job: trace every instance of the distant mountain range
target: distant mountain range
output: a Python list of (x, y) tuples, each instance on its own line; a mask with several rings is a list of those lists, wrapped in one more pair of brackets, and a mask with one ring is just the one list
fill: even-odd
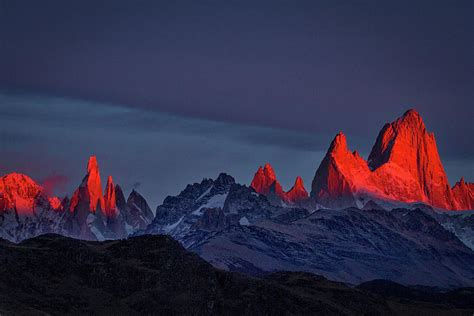
[[(367, 161), (362, 158), (357, 151), (351, 152), (348, 148), (345, 135), (341, 132), (336, 135), (316, 172), (312, 183), (310, 201), (329, 208), (363, 207), (369, 202), (376, 202), (389, 208), (398, 207), (414, 203), (423, 203), (442, 210), (472, 210), (474, 206), (474, 183), (466, 183), (462, 177), (451, 189), (438, 153), (434, 134), (428, 132), (420, 115), (414, 110), (410, 110), (394, 122), (386, 124), (380, 132)], [(298, 176), (293, 188), (288, 192), (284, 192), (271, 166), (267, 164), (256, 172), (251, 185), (257, 192), (272, 197), (276, 197), (285, 203), (299, 203), (309, 199), (302, 181)]]
[(109, 175), (104, 196), (102, 192), (101, 177), (96, 157), (92, 156), (89, 160), (86, 175), (70, 200), (67, 196), (61, 200), (57, 197), (48, 197), (43, 188), (26, 175), (16, 173), (12, 173), (0, 178), (0, 237), (15, 242), (46, 233), (55, 233), (76, 238), (88, 240), (100, 240), (124, 238), (140, 229), (145, 229), (155, 216), (144, 198), (137, 192), (133, 190), (126, 200), (123, 192), (120, 186), (113, 183), (113, 179)]
[(334, 280), (357, 284), (375, 279), (389, 279), (408, 285), (423, 285), (447, 287), (474, 286), (474, 215), (468, 212), (453, 212), (453, 210), (469, 210), (473, 208), (474, 185), (462, 179), (451, 188), (438, 155), (434, 134), (427, 132), (420, 115), (411, 109), (394, 122), (384, 125), (366, 162), (357, 152), (348, 150), (345, 136), (340, 132), (332, 142), (326, 155), (315, 174), (309, 194), (300, 176), (296, 178), (294, 186), (287, 191), (282, 188), (270, 163), (258, 168), (250, 187), (236, 183), (233, 177), (223, 173), (215, 179), (205, 179), (199, 183), (189, 184), (179, 195), (166, 197), (154, 214), (143, 197), (133, 190), (126, 199), (122, 190), (109, 175), (104, 191), (96, 157), (90, 157), (85, 176), (70, 198), (49, 197), (43, 188), (26, 175), (14, 173), (0, 177), (0, 237), (16, 243), (42, 234), (53, 233), (84, 240), (112, 240), (147, 234), (164, 234), (172, 236), (186, 248), (198, 254), (216, 267), (256, 275), (262, 275), (281, 270), (313, 272)]

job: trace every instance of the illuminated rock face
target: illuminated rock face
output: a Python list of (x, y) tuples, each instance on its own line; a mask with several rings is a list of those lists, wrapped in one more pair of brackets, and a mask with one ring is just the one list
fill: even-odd
[(53, 209), (58, 211), (61, 210), (62, 210), (62, 204), (61, 200), (57, 197), (49, 197), (48, 199), (49, 203)]
[(115, 217), (117, 208), (116, 207), (116, 199), (115, 186), (113, 182), (112, 176), (109, 176), (107, 182), (105, 194), (104, 198), (105, 208), (105, 213), (107, 217)]
[(87, 168), (87, 173), (78, 189), (75, 191), (71, 200), (70, 209), (72, 212), (76, 207), (80, 201), (87, 201), (89, 206), (89, 211), (95, 212), (98, 206), (99, 206), (101, 210), (105, 210), (105, 202), (102, 194), (102, 190), (100, 174), (98, 165), (97, 160), (95, 156), (90, 156)]
[(455, 200), (458, 202), (459, 206), (465, 209), (470, 209), (470, 210), (474, 209), (474, 183), (466, 183), (462, 177), (459, 182), (456, 183), (452, 189), (452, 192)]
[(304, 184), (303, 179), (299, 176), (295, 179), (295, 183), (293, 187), (285, 194), (285, 200), (291, 203), (294, 203), (305, 200), (307, 199), (309, 195), (304, 186)]
[(102, 192), (100, 175), (96, 157), (92, 156), (89, 160), (87, 174), (79, 187), (75, 191), (71, 200), (66, 197), (61, 201), (58, 197), (48, 196), (45, 189), (26, 175), (13, 173), (0, 178), (0, 237), (16, 242), (42, 234), (54, 233), (81, 239), (92, 240), (100, 240), (125, 238), (140, 229), (144, 229), (153, 221), (154, 216), (145, 199), (136, 191), (132, 191), (127, 201), (120, 187), (114, 184), (112, 177), (108, 177), (104, 196)]
[(263, 195), (269, 196), (270, 195), (276, 196), (278, 198), (282, 201), (288, 203), (296, 203), (304, 200), (308, 198), (308, 194), (304, 187), (302, 178), (298, 176), (293, 187), (287, 192), (284, 191), (281, 185), (276, 178), (275, 173), (271, 165), (268, 163), (263, 167), (265, 168), (260, 167), (255, 174), (253, 179), (251, 183), (251, 187), (257, 192)]
[(260, 167), (255, 174), (253, 179), (251, 183), (251, 187), (255, 189), (255, 191), (261, 194), (266, 195), (270, 193), (272, 185), (274, 185), (275, 193), (279, 196), (283, 196), (283, 190), (279, 182), (277, 181), (275, 173), (271, 165), (267, 163), (264, 168)]
[(324, 206), (337, 207), (360, 206), (368, 199), (376, 199), (391, 202), (403, 202), (407, 203), (422, 202), (441, 209), (454, 210), (470, 209), (472, 205), (467, 186), (457, 189), (451, 189), (439, 156), (434, 135), (428, 132), (419, 114), (415, 110), (410, 110), (394, 122), (385, 125), (379, 134), (370, 154), (367, 162), (356, 152), (349, 151), (344, 134), (340, 133), (335, 137), (325, 157), (321, 163), (313, 179), (311, 197)]
[(42, 187), (35, 183), (32, 179), (25, 175), (17, 173), (12, 173), (0, 178), (0, 191), (2, 195), (0, 197), (0, 210), (2, 211), (10, 209), (15, 210), (20, 215), (33, 215), (34, 209), (36, 205), (36, 200), (43, 191)]

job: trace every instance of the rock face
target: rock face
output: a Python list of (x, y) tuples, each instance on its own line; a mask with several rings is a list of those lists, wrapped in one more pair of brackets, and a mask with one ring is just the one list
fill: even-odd
[(122, 208), (122, 212), (125, 220), (129, 229), (129, 233), (144, 229), (153, 221), (154, 215), (144, 197), (140, 195), (136, 190), (132, 190), (127, 200), (125, 207)]
[(303, 179), (299, 176), (298, 175), (293, 186), (285, 195), (285, 200), (289, 202), (294, 204), (295, 203), (306, 200), (309, 196), (309, 195), (304, 186), (304, 184)]
[(95, 212), (98, 206), (103, 212), (105, 209), (105, 204), (102, 192), (101, 179), (98, 165), (97, 160), (95, 156), (91, 156), (88, 163), (87, 168), (87, 173), (78, 189), (74, 193), (72, 197), (70, 207), (71, 211), (73, 211), (79, 203), (79, 201), (87, 201), (89, 205), (89, 210)]
[[(112, 176), (109, 176), (107, 182), (104, 196), (102, 196), (101, 180), (97, 160), (93, 155), (89, 160), (87, 174), (79, 187), (75, 192), (71, 201), (70, 209), (73, 214), (71, 218), (69, 226), (73, 232), (73, 236), (79, 236), (79, 238), (89, 240), (106, 240), (111, 239), (124, 238), (140, 229), (144, 229), (153, 220), (153, 215), (144, 198), (137, 192), (133, 190), (128, 198), (126, 202), (123, 192), (120, 186), (114, 184)], [(96, 205), (95, 210), (92, 205)]]
[(19, 215), (28, 216), (33, 214), (36, 204), (37, 199), (42, 193), (42, 188), (26, 175), (16, 173), (12, 173), (0, 178), (0, 211), (13, 210)]
[(196, 183), (189, 185), (177, 196), (167, 196), (162, 205), (157, 207), (155, 219), (142, 234), (168, 234), (179, 240), (188, 247), (202, 241), (203, 237), (212, 232), (218, 232), (234, 225), (247, 226), (266, 218), (275, 217), (286, 213), (290, 210), (298, 210), (305, 214), (310, 213), (303, 209), (282, 207), (271, 204), (265, 196), (258, 194), (251, 188), (235, 183), (234, 178), (222, 172), (215, 180), (209, 179), (203, 179), (201, 183)]
[(217, 268), (259, 275), (279, 270), (302, 271), (320, 274), (328, 278), (353, 284), (381, 278), (409, 285), (417, 284), (443, 286), (474, 286), (474, 253), (432, 216), (419, 209), (400, 209), (386, 211), (373, 201), (368, 201), (364, 210), (353, 208), (342, 210), (325, 210), (309, 211), (304, 208), (273, 205), (265, 195), (255, 193), (254, 189), (235, 183), (231, 176), (222, 174), (214, 180), (205, 179), (199, 183), (189, 184), (178, 196), (168, 196), (157, 209), (156, 217), (146, 230), (138, 234), (167, 234), (179, 241), (184, 247), (198, 254)]
[(280, 197), (283, 198), (284, 194), (282, 187), (278, 181), (277, 181), (275, 173), (271, 165), (268, 162), (263, 168), (260, 166), (255, 174), (250, 186), (255, 189), (255, 191), (259, 193), (264, 195), (268, 195), (271, 191), (272, 184), (274, 187), (273, 191)]
[(51, 197), (47, 195), (42, 187), (26, 175), (13, 173), (0, 178), (0, 237), (16, 242), (45, 233), (55, 233), (87, 240), (99, 240), (124, 238), (140, 229), (144, 229), (153, 220), (153, 214), (142, 196), (137, 191), (132, 191), (126, 203), (121, 187), (114, 185), (112, 177), (108, 177), (104, 196), (102, 196), (101, 180), (97, 160), (93, 155), (89, 160), (86, 175), (70, 201), (66, 196), (62, 201), (57, 197)]
[(104, 199), (105, 209), (105, 213), (107, 217), (114, 217), (117, 215), (116, 212), (117, 211), (116, 204), (115, 186), (114, 185), (112, 176), (109, 176), (107, 181), (105, 194)]
[(288, 204), (295, 204), (306, 200), (309, 196), (304, 186), (302, 178), (298, 176), (293, 187), (286, 193), (277, 179), (274, 171), (271, 165), (268, 162), (263, 168), (260, 166), (255, 174), (250, 186), (258, 193), (266, 196), (270, 198), (270, 200), (277, 202), (281, 201)]
[(354, 284), (375, 279), (387, 279), (406, 285), (420, 285), (445, 287), (474, 286), (474, 253), (461, 242), (456, 236), (445, 229), (432, 217), (419, 210), (396, 209), (392, 212), (353, 209), (338, 210), (320, 210), (308, 215), (301, 214), (287, 218), (280, 216), (259, 221), (250, 225), (233, 225), (216, 233), (208, 234), (187, 249), (197, 253), (208, 262), (221, 269), (260, 275), (278, 270), (303, 271), (319, 274), (331, 279)]
[(462, 177), (459, 182), (456, 183), (452, 189), (453, 196), (456, 202), (457, 200), (459, 207), (465, 208), (466, 209), (473, 210), (474, 208), (474, 183), (466, 183)]
[(428, 132), (419, 114), (415, 110), (410, 110), (394, 122), (385, 125), (379, 134), (370, 154), (367, 163), (356, 151), (352, 152), (348, 149), (345, 134), (339, 133), (333, 140), (313, 179), (311, 197), (319, 203), (326, 206), (340, 208), (354, 206), (361, 208), (368, 200), (376, 200), (389, 203), (411, 203), (422, 202), (437, 208), (449, 210), (472, 209), (472, 197), (467, 186), (460, 185), (451, 190), (437, 150), (434, 134)]
[(43, 188), (26, 175), (16, 173), (12, 173), (0, 178), (0, 237), (12, 241), (17, 242), (22, 240), (39, 234), (52, 232), (61, 234), (65, 233), (60, 224), (63, 222), (64, 212), (61, 203), (57, 197), (48, 197), (45, 193)]

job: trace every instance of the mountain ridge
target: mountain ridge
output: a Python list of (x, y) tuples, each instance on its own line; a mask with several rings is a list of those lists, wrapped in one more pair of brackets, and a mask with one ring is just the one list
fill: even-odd
[[(473, 313), (472, 292), (465, 291), (460, 293), (452, 292), (436, 296), (423, 295), (421, 303), (413, 295), (400, 302), (397, 297), (383, 297), (379, 294), (383, 284), (378, 282), (377, 287), (364, 284), (358, 289), (313, 274), (297, 272), (279, 272), (259, 279), (216, 269), (196, 255), (185, 250), (178, 242), (167, 236), (147, 236), (135, 237), (124, 240), (96, 242), (82, 241), (50, 234), (26, 240), (18, 246), (0, 239), (0, 254), (3, 260), (0, 266), (0, 312), (5, 315), (28, 314), (90, 314), (94, 315), (113, 314), (141, 315), (146, 314), (229, 315), (300, 314), (337, 315), (370, 314), (374, 315), (429, 314), (442, 309), (446, 314)], [(454, 293), (463, 298), (461, 302), (452, 299)]]
[(312, 182), (311, 197), (318, 203), (326, 206), (339, 208), (348, 207), (362, 207), (369, 200), (376, 200), (394, 205), (401, 203), (424, 203), (440, 209), (453, 210), (468, 210), (472, 208), (473, 202), (472, 184), (467, 185), (462, 181), (451, 189), (439, 156), (434, 135), (428, 132), (420, 115), (414, 110), (408, 110), (403, 116), (383, 127), (378, 136), (367, 161), (360, 156), (357, 151), (350, 152), (345, 135), (341, 132), (336, 135), (316, 172)]

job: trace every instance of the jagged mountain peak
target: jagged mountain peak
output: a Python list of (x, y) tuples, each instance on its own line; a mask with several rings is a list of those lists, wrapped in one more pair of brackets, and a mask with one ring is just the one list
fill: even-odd
[(464, 178), (463, 177), (453, 186), (452, 190), (453, 196), (458, 204), (458, 207), (462, 207), (470, 210), (474, 209), (474, 184), (472, 183), (465, 182)]
[(372, 169), (376, 169), (385, 163), (392, 161), (402, 164), (404, 159), (411, 159), (415, 156), (419, 156), (425, 154), (433, 155), (431, 163), (441, 165), (436, 145), (436, 142), (433, 134), (428, 132), (422, 119), (418, 112), (414, 110), (408, 110), (403, 116), (391, 123), (387, 123), (380, 132), (372, 149), (368, 159), (369, 165)]
[(328, 152), (335, 153), (342, 152), (346, 152), (348, 151), (347, 140), (345, 135), (341, 130), (334, 138), (329, 148)]
[(93, 156), (90, 156), (88, 162), (87, 167), (87, 171), (88, 173), (97, 172), (98, 174), (99, 170), (97, 159), (95, 155), (91, 155)]
[(294, 187), (295, 188), (304, 188), (304, 182), (301, 176), (297, 176), (295, 180)]
[(255, 174), (250, 186), (258, 193), (268, 196), (270, 200), (278, 204), (279, 200), (288, 203), (297, 203), (307, 198), (308, 194), (304, 187), (303, 181), (301, 177), (297, 177), (295, 181), (295, 185), (287, 192), (284, 191), (276, 176), (275, 171), (269, 163), (266, 163), (263, 168), (260, 166)]
[(115, 187), (112, 176), (109, 176), (107, 180), (105, 195), (104, 194), (105, 212), (107, 217), (113, 217), (117, 214), (115, 214), (116, 208), (116, 194)]
[(410, 120), (418, 122), (423, 122), (422, 118), (418, 111), (417, 110), (412, 108), (407, 110), (400, 119), (402, 120), (406, 120), (410, 121)]
[[(263, 168), (260, 166), (255, 174), (253, 179), (251, 183), (251, 187), (258, 193), (266, 195), (270, 193), (270, 189), (274, 182), (277, 182), (275, 173), (272, 167), (269, 163), (266, 163)], [(278, 182), (274, 185), (277, 190), (281, 187)]]
[(235, 183), (235, 179), (231, 176), (225, 173), (220, 173), (214, 182), (214, 183), (224, 185), (230, 185)]
[(306, 199), (310, 196), (309, 195), (304, 186), (304, 184), (303, 180), (300, 176), (296, 176), (295, 182), (293, 186), (289, 191), (285, 193), (285, 196), (286, 202), (295, 203)]
[(119, 187), (121, 186), (117, 184), (116, 183), (115, 188), (116, 205), (119, 209), (123, 209), (125, 207), (126, 203), (126, 201), (125, 196), (121, 187)]
[(43, 191), (43, 188), (27, 175), (19, 173), (10, 173), (0, 178), (0, 191), (2, 194), (0, 197), (0, 208), (4, 210), (9, 209), (15, 209), (19, 215), (32, 215), (36, 204), (36, 200)]
[(367, 199), (384, 200), (382, 201), (409, 203), (421, 202), (443, 209), (465, 209), (469, 207), (465, 202), (459, 202), (457, 198), (453, 197), (437, 148), (435, 138), (433, 133), (428, 132), (420, 115), (416, 110), (411, 109), (405, 112), (402, 116), (391, 123), (387, 123), (381, 130), (371, 151), (367, 162), (355, 151), (351, 153), (348, 149), (346, 137), (341, 133), (337, 134), (331, 143), (327, 153), (316, 172), (313, 182), (311, 195), (323, 205), (340, 207), (355, 206), (361, 207)]
[(100, 173), (96, 156), (90, 156), (87, 166), (87, 173), (82, 182), (79, 188), (75, 191), (71, 200), (70, 210), (74, 211), (75, 207), (79, 204), (80, 200), (88, 201), (89, 205), (89, 210), (95, 212), (99, 205), (101, 210), (105, 210), (105, 203), (102, 192)]
[(43, 190), (41, 186), (28, 176), (24, 174), (18, 173), (10, 173), (0, 178), (0, 191), (5, 192), (13, 196), (24, 196), (33, 197)]
[(263, 170), (266, 177), (269, 177), (267, 178), (276, 180), (276, 175), (274, 170), (271, 164), (270, 163), (266, 163), (264, 166)]

